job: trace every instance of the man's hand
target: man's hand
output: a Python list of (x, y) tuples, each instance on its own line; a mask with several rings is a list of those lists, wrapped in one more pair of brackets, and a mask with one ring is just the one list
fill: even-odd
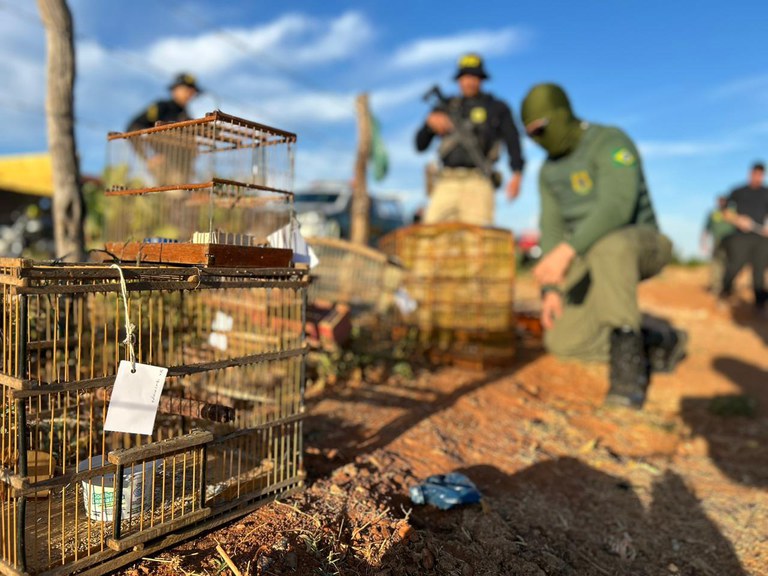
[(454, 126), (450, 118), (446, 113), (438, 111), (430, 113), (426, 120), (427, 126), (435, 133), (441, 136), (451, 132), (454, 130)]
[(507, 185), (506, 194), (508, 200), (515, 200), (518, 196), (520, 191), (521, 179), (521, 172), (515, 171), (512, 175)]
[(737, 215), (735, 220), (735, 224), (737, 228), (743, 232), (749, 232), (755, 230), (760, 227), (748, 216), (744, 215)]
[(555, 322), (562, 314), (563, 307), (561, 294), (555, 291), (549, 291), (544, 294), (542, 301), (541, 318), (541, 322), (543, 329), (548, 330), (552, 328)]
[(569, 244), (563, 242), (558, 245), (541, 259), (534, 269), (534, 276), (540, 286), (549, 285), (561, 285), (565, 278), (565, 275), (570, 265), (576, 254), (575, 251)]
[(748, 232), (754, 230), (758, 227), (752, 219), (748, 216), (740, 214), (731, 209), (728, 209), (723, 212), (723, 218), (725, 221), (734, 225), (742, 232)]

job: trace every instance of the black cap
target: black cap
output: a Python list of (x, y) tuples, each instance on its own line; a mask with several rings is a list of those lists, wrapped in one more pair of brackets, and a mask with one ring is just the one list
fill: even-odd
[(757, 170), (765, 172), (765, 165), (762, 161), (757, 161), (753, 163), (752, 168), (753, 171)]
[(478, 77), (481, 79), (488, 79), (489, 77), (484, 69), (483, 60), (481, 56), (475, 53), (468, 53), (462, 56), (461, 56), (458, 62), (458, 69), (454, 77), (455, 80), (464, 75), (473, 75)]
[(169, 90), (172, 90), (176, 87), (181, 85), (190, 87), (194, 89), (198, 92), (202, 92), (202, 90), (196, 83), (196, 79), (194, 75), (187, 73), (180, 73), (175, 77), (173, 83), (169, 86)]

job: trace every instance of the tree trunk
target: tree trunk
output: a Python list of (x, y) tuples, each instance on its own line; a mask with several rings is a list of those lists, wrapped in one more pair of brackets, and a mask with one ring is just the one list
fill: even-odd
[(47, 54), (47, 88), (46, 107), (49, 149), (52, 159), (54, 193), (53, 198), (53, 210), (54, 232), (57, 258), (72, 262), (83, 261), (85, 257), (83, 224), (84, 208), (74, 130), (74, 96), (75, 60), (71, 12), (65, 0), (37, 0), (39, 11), (46, 30)]
[(370, 154), (371, 130), (368, 103), (368, 95), (364, 93), (358, 96), (356, 100), (358, 123), (358, 147), (355, 171), (354, 185), (351, 214), (351, 242), (365, 245), (369, 242), (370, 230), (370, 200), (367, 190), (367, 165)]

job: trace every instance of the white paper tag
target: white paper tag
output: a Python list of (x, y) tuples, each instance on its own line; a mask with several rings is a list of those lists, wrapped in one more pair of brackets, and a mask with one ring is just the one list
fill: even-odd
[(319, 264), (319, 260), (314, 251), (306, 242), (300, 231), (299, 226), (295, 223), (290, 223), (270, 234), (267, 238), (271, 246), (277, 248), (289, 248), (293, 250), (293, 262), (308, 264), (311, 269)]
[(300, 263), (309, 264), (310, 269), (318, 265), (319, 261), (313, 249), (307, 244), (298, 227), (293, 229), (292, 240), (294, 255), (293, 261), (296, 263)]
[(211, 329), (215, 331), (222, 332), (228, 332), (232, 330), (233, 326), (233, 317), (226, 314), (225, 312), (217, 311), (212, 324)]
[(228, 339), (226, 334), (218, 332), (210, 332), (208, 340), (209, 345), (219, 350), (224, 351), (228, 350)]
[(418, 302), (410, 296), (406, 289), (401, 287), (396, 292), (394, 296), (394, 300), (397, 307), (402, 314), (406, 316), (416, 311), (418, 307)]
[(168, 370), (167, 368), (135, 363), (135, 372), (132, 372), (131, 362), (123, 359), (119, 365), (110, 401), (108, 406), (104, 429), (110, 431), (152, 435), (159, 402)]

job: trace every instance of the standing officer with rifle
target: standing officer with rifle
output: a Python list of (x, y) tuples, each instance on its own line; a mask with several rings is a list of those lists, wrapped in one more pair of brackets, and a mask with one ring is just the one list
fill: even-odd
[(424, 98), (439, 100), (416, 135), (416, 147), (418, 151), (426, 150), (435, 136), (441, 137), (439, 152), (442, 166), (431, 194), (430, 201), (423, 218), (425, 224), (449, 221), (456, 221), (485, 226), (492, 225), (494, 217), (494, 191), (500, 184), (500, 174), (492, 169), (499, 154), (499, 145), (502, 141), (507, 147), (512, 176), (507, 186), (507, 196), (511, 201), (518, 196), (524, 160), (521, 153), (520, 138), (508, 105), (490, 94), (480, 91), (482, 80), (489, 79), (480, 56), (470, 53), (461, 57), (455, 78), (461, 90), (461, 96), (445, 98), (436, 86)]

